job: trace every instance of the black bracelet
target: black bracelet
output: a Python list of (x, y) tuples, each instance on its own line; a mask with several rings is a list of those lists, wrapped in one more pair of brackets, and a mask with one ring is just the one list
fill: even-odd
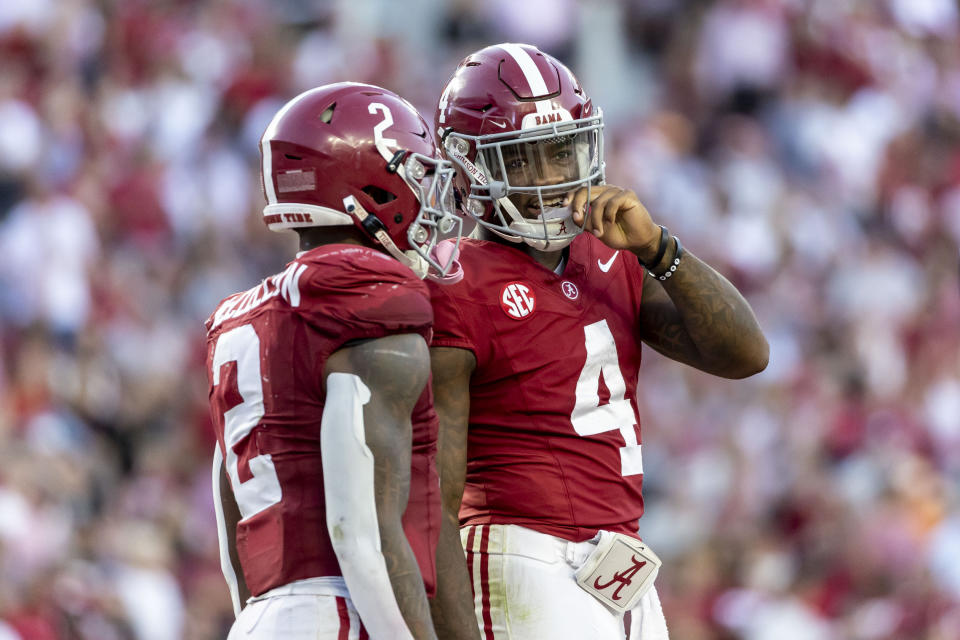
[(673, 236), (673, 238), (676, 243), (676, 250), (672, 263), (666, 271), (660, 275), (655, 275), (656, 278), (661, 281), (665, 281), (672, 276), (679, 266), (684, 250), (677, 236)]
[(649, 265), (638, 258), (638, 260), (643, 267), (649, 271), (654, 271), (664, 257), (671, 236), (668, 229), (662, 225), (658, 225), (661, 231), (658, 250), (654, 258)]

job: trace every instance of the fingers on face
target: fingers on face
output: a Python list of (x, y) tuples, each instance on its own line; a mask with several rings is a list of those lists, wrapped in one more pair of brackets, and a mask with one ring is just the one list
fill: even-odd
[(630, 190), (616, 188), (602, 194), (591, 205), (590, 217), (591, 229), (598, 237), (602, 237), (616, 224), (620, 214), (635, 207), (637, 203), (636, 195)]
[(615, 203), (619, 195), (619, 189), (611, 189), (605, 191), (591, 202), (588, 214), (588, 223), (587, 228), (600, 238), (606, 230), (605, 225), (609, 224), (615, 220), (617, 208)]
[(587, 204), (588, 196), (592, 197), (600, 187), (582, 187), (575, 192), (570, 205), (574, 221), (578, 224), (582, 224), (585, 209)]
[(593, 185), (589, 187), (582, 187), (575, 191), (570, 206), (576, 220), (585, 210), (590, 208), (590, 204), (596, 201), (602, 195), (612, 190), (619, 190), (619, 187), (608, 185)]
[(623, 189), (612, 185), (600, 185), (589, 188), (581, 188), (575, 193), (571, 203), (574, 219), (579, 224), (585, 215), (584, 228), (601, 238), (610, 225), (615, 224), (619, 212), (632, 208), (636, 201), (636, 196), (632, 191)]

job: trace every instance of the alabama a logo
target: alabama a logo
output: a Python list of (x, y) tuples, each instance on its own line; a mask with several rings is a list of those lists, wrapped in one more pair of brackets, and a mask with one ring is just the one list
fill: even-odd
[(604, 583), (601, 583), (602, 577), (596, 578), (593, 585), (595, 589), (601, 591), (617, 584), (617, 586), (611, 597), (615, 601), (621, 600), (620, 591), (625, 587), (629, 587), (632, 583), (635, 574), (648, 563), (636, 558), (636, 556), (631, 556), (631, 562), (632, 566), (622, 571), (615, 572), (611, 578)]
[(503, 310), (509, 317), (518, 320), (524, 319), (532, 315), (536, 307), (536, 301), (534, 293), (530, 286), (522, 282), (511, 282), (503, 286), (500, 293), (500, 303)]

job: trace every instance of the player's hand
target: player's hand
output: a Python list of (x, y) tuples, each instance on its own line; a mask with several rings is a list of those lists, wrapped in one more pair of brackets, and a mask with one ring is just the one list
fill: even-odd
[(649, 261), (655, 256), (659, 245), (661, 231), (635, 193), (613, 185), (599, 185), (590, 187), (588, 203), (588, 188), (581, 188), (575, 193), (571, 205), (573, 221), (579, 224), (583, 224), (584, 230), (592, 233), (608, 246), (614, 249), (623, 249), (631, 251), (643, 261)]

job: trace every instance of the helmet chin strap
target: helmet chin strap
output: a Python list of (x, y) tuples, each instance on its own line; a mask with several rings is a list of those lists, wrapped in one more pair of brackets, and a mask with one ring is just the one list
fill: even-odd
[[(522, 222), (523, 219), (519, 212), (510, 200), (506, 197), (501, 197), (495, 201), (500, 207), (506, 211), (512, 220), (508, 227), (512, 228), (512, 226), (518, 222)], [(513, 243), (519, 243), (525, 240), (521, 237), (507, 234), (492, 228), (490, 230), (499, 236)]]
[[(415, 250), (401, 251), (389, 236), (385, 228), (378, 222), (382, 228), (371, 232), (374, 237), (384, 248), (388, 253), (400, 262), (408, 267), (422, 280), (427, 274), (430, 266)], [(344, 207), (348, 214), (356, 217), (362, 223), (371, 216), (353, 196), (348, 196), (343, 199)]]

